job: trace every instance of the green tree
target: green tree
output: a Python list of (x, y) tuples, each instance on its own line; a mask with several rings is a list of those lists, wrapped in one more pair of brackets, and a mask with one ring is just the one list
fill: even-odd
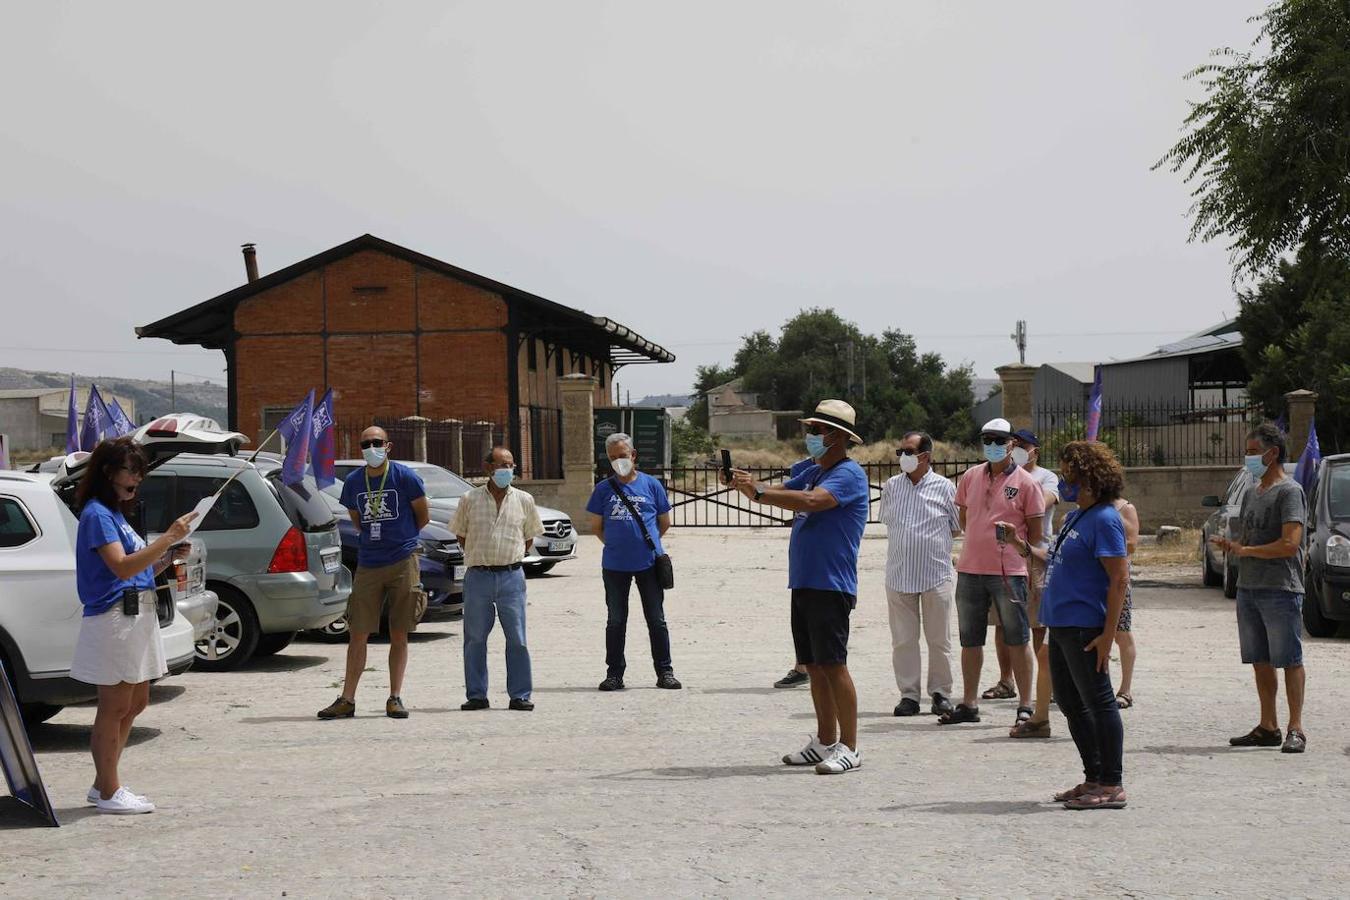
[(709, 412), (706, 392), (737, 377), (738, 373), (731, 369), (725, 368), (717, 364), (697, 366), (696, 379), (692, 389), (694, 397), (687, 415), (688, 423), (696, 428), (706, 431), (709, 425)]
[(1191, 240), (1228, 239), (1235, 280), (1273, 275), (1279, 261), (1299, 252), (1315, 272), (1323, 258), (1350, 260), (1350, 3), (1345, 0), (1282, 0), (1254, 19), (1261, 27), (1254, 46), (1267, 45), (1265, 54), (1226, 48), (1213, 53), (1215, 60), (1189, 73), (1205, 86), (1206, 94), (1185, 119), (1183, 136), (1157, 164), (1185, 174), (1186, 183), (1194, 184)]

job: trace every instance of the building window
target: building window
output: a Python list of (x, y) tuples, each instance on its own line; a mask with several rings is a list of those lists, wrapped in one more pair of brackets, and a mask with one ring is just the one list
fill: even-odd
[(537, 370), (538, 366), (537, 347), (537, 341), (532, 338), (528, 339), (527, 352), (528, 369), (532, 372)]

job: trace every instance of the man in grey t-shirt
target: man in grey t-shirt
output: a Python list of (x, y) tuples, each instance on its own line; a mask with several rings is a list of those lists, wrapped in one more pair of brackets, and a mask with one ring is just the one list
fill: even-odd
[(1242, 662), (1253, 666), (1261, 713), (1260, 724), (1246, 735), (1229, 739), (1232, 746), (1277, 746), (1281, 744), (1276, 705), (1278, 689), (1277, 669), (1284, 669), (1289, 715), (1282, 751), (1301, 754), (1307, 746), (1301, 719), (1304, 696), (1305, 674), (1302, 661), (1303, 531), (1306, 521), (1306, 503), (1301, 486), (1285, 475), (1286, 446), (1284, 437), (1276, 427), (1267, 422), (1249, 433), (1244, 464), (1257, 482), (1245, 493), (1240, 510), (1241, 528), (1239, 540), (1211, 539), (1238, 558), (1237, 615)]

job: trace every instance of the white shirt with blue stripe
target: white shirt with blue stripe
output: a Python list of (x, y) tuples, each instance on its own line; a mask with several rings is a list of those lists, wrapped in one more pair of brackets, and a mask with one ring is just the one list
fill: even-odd
[(886, 570), (886, 588), (902, 593), (922, 593), (953, 579), (951, 556), (954, 536), (960, 531), (958, 510), (955, 503), (956, 487), (951, 481), (929, 469), (916, 485), (905, 473), (890, 478), (884, 486), (880, 504), (880, 519), (888, 528), (888, 556)]

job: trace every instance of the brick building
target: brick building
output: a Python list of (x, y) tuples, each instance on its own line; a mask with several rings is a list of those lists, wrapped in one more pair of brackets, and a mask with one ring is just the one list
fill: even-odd
[(586, 314), (367, 234), (260, 278), (252, 245), (243, 247), (248, 283), (136, 330), (138, 335), (223, 350), (227, 366), (230, 427), (260, 438), (311, 388), (333, 387), (337, 417), (346, 422), (391, 421), (412, 415), (438, 421), (486, 422), (515, 451), (527, 477), (557, 477), (561, 464), (559, 378), (576, 372), (596, 377), (596, 406), (607, 406), (614, 373), (624, 364), (673, 362), (671, 353), (612, 320)]

